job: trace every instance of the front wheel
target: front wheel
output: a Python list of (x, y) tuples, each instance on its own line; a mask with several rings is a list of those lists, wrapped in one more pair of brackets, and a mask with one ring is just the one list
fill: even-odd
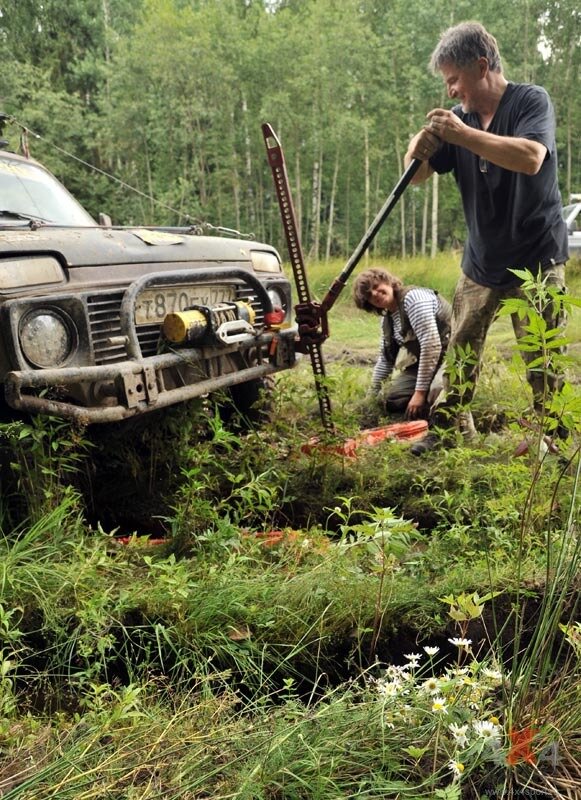
[(273, 411), (274, 378), (271, 374), (266, 376), (231, 386), (228, 391), (230, 398), (221, 408), (221, 418), (226, 423), (233, 423), (243, 429), (248, 429), (259, 427), (271, 420)]

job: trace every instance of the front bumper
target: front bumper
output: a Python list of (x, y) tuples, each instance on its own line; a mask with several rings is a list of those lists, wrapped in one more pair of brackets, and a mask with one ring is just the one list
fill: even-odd
[[(207, 375), (208, 364), (216, 366), (222, 363), (224, 356), (237, 356), (239, 348), (189, 348), (144, 359), (121, 362), (114, 365), (42, 370), (22, 370), (9, 372), (5, 379), (5, 400), (11, 407), (31, 413), (47, 414), (76, 420), (83, 424), (109, 423), (126, 419), (255, 379), (292, 367), (295, 360), (294, 343), (297, 329), (292, 328), (282, 331), (264, 333), (248, 342), (258, 363), (221, 374)], [(97, 398), (95, 405), (85, 406), (44, 396), (43, 390), (66, 391), (83, 385), (89, 395)], [(182, 386), (175, 386), (176, 376), (185, 382)], [(270, 355), (265, 359), (259, 355), (266, 350)], [(100, 386), (106, 390), (99, 398)]]
[[(286, 327), (278, 330), (265, 323), (273, 308), (266, 288), (253, 272), (241, 268), (227, 267), (218, 269), (208, 268), (157, 273), (141, 276), (123, 291), (118, 310), (108, 321), (107, 347), (103, 354), (103, 363), (91, 363), (88, 349), (82, 362), (57, 368), (37, 369), (29, 367), (14, 346), (14, 360), (19, 368), (9, 371), (4, 378), (5, 401), (13, 408), (35, 414), (47, 414), (76, 420), (83, 424), (107, 423), (126, 419), (271, 374), (294, 366), (297, 327), (286, 322)], [(141, 292), (149, 288), (180, 284), (213, 282), (233, 282), (256, 305), (263, 317), (257, 326), (220, 344), (214, 341), (172, 349), (166, 342), (163, 352), (145, 352), (135, 324), (135, 304)], [(17, 342), (19, 318), (32, 303), (47, 303), (41, 298), (8, 301), (3, 309), (3, 318), (10, 326), (13, 342)], [(92, 298), (79, 295), (74, 299), (77, 321), (89, 317)], [(73, 317), (71, 296), (51, 296), (51, 305), (66, 307)], [(94, 354), (95, 334), (87, 334)]]

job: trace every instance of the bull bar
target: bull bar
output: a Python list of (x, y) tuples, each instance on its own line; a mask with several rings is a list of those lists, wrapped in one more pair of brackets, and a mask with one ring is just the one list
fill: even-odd
[[(133, 282), (126, 290), (121, 307), (120, 318), (128, 359), (112, 364), (57, 368), (12, 370), (5, 375), (5, 400), (12, 407), (26, 412), (49, 414), (76, 420), (84, 425), (115, 422), (192, 399), (237, 384), (260, 378), (291, 366), (294, 362), (294, 343), (297, 333), (296, 324), (282, 330), (267, 330), (247, 336), (247, 347), (256, 349), (260, 363), (262, 350), (266, 345), (271, 355), (261, 363), (213, 376), (203, 376), (203, 362), (216, 357), (240, 353), (239, 346), (186, 347), (172, 352), (142, 357), (134, 318), (134, 306), (139, 293), (148, 287), (190, 282), (205, 282), (209, 277), (225, 280), (241, 280), (250, 285), (255, 292), (266, 314), (272, 312), (272, 303), (265, 288), (255, 275), (242, 268), (226, 268), (218, 270), (180, 270), (146, 275)], [(111, 385), (115, 388), (105, 404), (86, 406), (66, 401), (24, 393), (26, 389), (37, 390), (75, 386), (79, 384), (98, 385)], [(200, 378), (179, 387), (166, 387), (163, 373), (166, 369), (200, 366)]]

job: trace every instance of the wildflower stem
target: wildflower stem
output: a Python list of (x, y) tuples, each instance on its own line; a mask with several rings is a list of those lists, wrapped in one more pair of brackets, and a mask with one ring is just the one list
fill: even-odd
[(432, 769), (434, 774), (435, 774), (437, 770), (438, 754), (439, 741), (441, 725), (441, 721), (440, 719), (436, 728), (434, 744), (434, 750), (433, 765)]

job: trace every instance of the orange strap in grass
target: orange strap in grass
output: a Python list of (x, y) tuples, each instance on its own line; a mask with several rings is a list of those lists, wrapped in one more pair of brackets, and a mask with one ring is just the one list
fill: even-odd
[(316, 450), (354, 458), (359, 447), (364, 446), (375, 446), (387, 440), (406, 441), (414, 441), (424, 437), (428, 428), (427, 420), (415, 420), (407, 422), (395, 423), (385, 426), (360, 431), (355, 437), (350, 438), (339, 444), (322, 444), (318, 437), (314, 437), (301, 447), (302, 453), (309, 454)]

